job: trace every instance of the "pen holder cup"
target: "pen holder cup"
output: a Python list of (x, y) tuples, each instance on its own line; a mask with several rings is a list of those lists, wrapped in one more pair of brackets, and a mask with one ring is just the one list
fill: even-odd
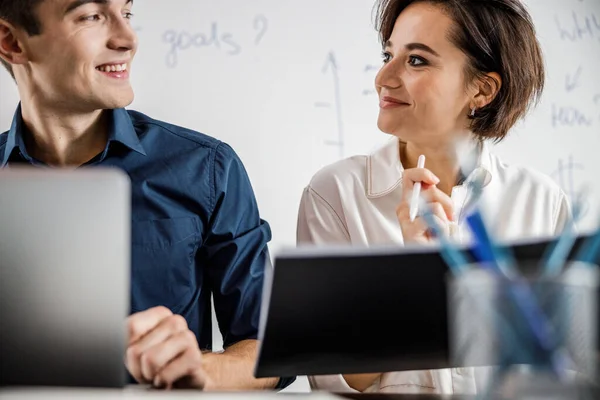
[(569, 399), (588, 398), (587, 392), (575, 388), (592, 386), (597, 382), (598, 310), (597, 296), (600, 273), (596, 265), (574, 262), (566, 265), (561, 274), (554, 278), (535, 278), (521, 277), (512, 279), (500, 274), (489, 272), (480, 265), (473, 265), (462, 275), (448, 279), (450, 353), (452, 364), (458, 367), (485, 367), (480, 370), (483, 376), (487, 375), (488, 383), (485, 390), (477, 389), (481, 397), (492, 399), (501, 397), (526, 398), (533, 394), (551, 399)]

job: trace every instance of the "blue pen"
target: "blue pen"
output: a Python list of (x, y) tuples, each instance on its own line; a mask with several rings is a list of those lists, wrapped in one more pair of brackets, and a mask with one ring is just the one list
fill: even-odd
[(466, 221), (477, 239), (477, 245), (473, 248), (473, 252), (482, 264), (484, 268), (493, 269), (492, 267), (496, 267), (498, 271), (504, 274), (507, 278), (512, 279), (516, 278), (516, 272), (514, 266), (515, 262), (507, 251), (501, 249), (494, 246), (479, 212), (476, 209), (466, 217)]
[(600, 263), (600, 227), (594, 234), (587, 238), (575, 256), (574, 259), (578, 261), (592, 264), (596, 264)]
[[(420, 198), (419, 208), (424, 211), (422, 216), (428, 226), (433, 232), (436, 237), (439, 241), (441, 246), (440, 250), (442, 257), (448, 265), (454, 276), (458, 277), (460, 273), (465, 271), (469, 262), (466, 256), (443, 235), (435, 219), (429, 204)], [(483, 315), (494, 316), (500, 321), (499, 327), (503, 337), (507, 338), (508, 350), (517, 354), (518, 349), (516, 345), (517, 341), (515, 337), (515, 332), (509, 328), (512, 326), (507, 323), (503, 315), (497, 312), (497, 310), (484, 309), (482, 310)], [(476, 300), (475, 296), (472, 296), (475, 301), (476, 306), (479, 304)]]
[[(509, 278), (517, 278), (516, 264), (508, 248), (504, 249), (494, 246), (488, 234), (478, 209), (474, 207), (475, 211), (470, 213), (467, 218), (467, 222), (477, 239), (477, 245), (472, 249), (474, 254), (482, 264), (484, 268), (496, 273), (501, 273)], [(550, 327), (538, 306), (531, 289), (525, 281), (518, 280), (519, 285), (511, 287), (511, 292), (527, 319), (538, 341), (546, 351), (552, 350), (551, 360), (554, 371), (560, 377), (564, 377), (564, 369), (560, 367), (566, 364), (566, 357), (562, 357), (550, 345), (549, 336)], [(475, 152), (464, 151), (457, 142), (457, 153), (459, 157), (462, 174), (477, 174), (468, 186), (473, 192), (472, 196), (476, 199), (481, 199), (485, 178), (477, 173)]]
[(514, 285), (510, 285), (510, 293), (523, 313), (527, 322), (540, 345), (546, 351), (552, 351), (551, 360), (554, 371), (559, 377), (564, 375), (566, 360), (559, 355), (553, 348), (553, 340), (554, 336), (551, 327), (537, 303), (534, 295), (526, 281), (517, 278), (517, 272), (514, 266), (514, 260), (508, 251), (497, 248), (493, 243), (486, 229), (479, 211), (475, 209), (466, 219), (476, 239), (476, 245), (473, 250), (475, 254), (480, 255), (483, 267), (497, 273), (501, 273), (516, 281)]
[(464, 271), (469, 263), (465, 255), (449, 242), (449, 241), (440, 231), (440, 229), (434, 218), (433, 213), (428, 204), (421, 197), (419, 206), (422, 210), (426, 210), (422, 214), (423, 218), (436, 237), (439, 241), (441, 246), (440, 250), (443, 258), (450, 268), (451, 272), (456, 276), (460, 275), (460, 273)]
[(566, 262), (577, 237), (575, 226), (575, 221), (579, 221), (583, 207), (583, 200), (580, 196), (578, 200), (574, 205), (573, 210), (573, 217), (568, 220), (560, 236), (553, 246), (550, 247), (542, 259), (544, 270), (542, 276), (547, 277), (555, 277), (559, 275), (563, 266)]
[[(491, 263), (498, 268), (502, 273), (509, 278), (516, 278), (515, 261), (509, 252), (495, 246), (486, 228), (477, 203), (467, 211), (467, 223), (475, 235), (478, 240), (479, 245), (474, 247), (473, 251), (478, 259), (483, 263), (484, 267), (489, 267)], [(472, 198), (479, 199), (482, 197), (484, 177), (478, 174), (476, 169), (472, 174), (477, 175), (469, 183), (468, 187), (472, 192)]]

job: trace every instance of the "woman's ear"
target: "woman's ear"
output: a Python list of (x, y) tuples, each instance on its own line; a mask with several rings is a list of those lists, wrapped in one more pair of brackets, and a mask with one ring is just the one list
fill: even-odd
[(18, 30), (12, 25), (6, 21), (0, 18), (0, 58), (9, 64), (25, 64), (27, 61), (26, 53), (22, 44), (18, 36)]
[(476, 78), (476, 92), (473, 98), (473, 103), (477, 109), (480, 109), (491, 103), (500, 91), (502, 84), (502, 80), (499, 74), (495, 72), (491, 72), (484, 75), (480, 77)]

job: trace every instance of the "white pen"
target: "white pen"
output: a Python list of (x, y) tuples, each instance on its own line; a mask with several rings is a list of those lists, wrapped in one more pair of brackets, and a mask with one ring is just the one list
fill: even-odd
[[(418, 209), (419, 199), (421, 188), (421, 182), (419, 181), (414, 184), (410, 206), (409, 214), (411, 222), (414, 221), (418, 213)], [(417, 164), (417, 168), (424, 168), (425, 159), (425, 155), (420, 155)]]

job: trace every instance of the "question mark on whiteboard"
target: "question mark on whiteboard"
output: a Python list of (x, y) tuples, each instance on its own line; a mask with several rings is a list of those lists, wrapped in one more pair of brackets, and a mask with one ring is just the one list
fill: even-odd
[(258, 45), (262, 38), (265, 34), (268, 28), (268, 22), (267, 18), (263, 15), (257, 15), (254, 20), (254, 28), (257, 32), (257, 35), (255, 39), (255, 44)]

